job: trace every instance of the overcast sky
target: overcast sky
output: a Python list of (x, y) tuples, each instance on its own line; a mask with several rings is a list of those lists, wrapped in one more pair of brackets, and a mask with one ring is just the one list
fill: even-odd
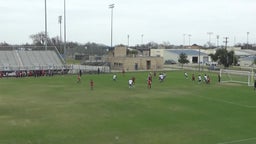
[[(108, 6), (113, 3), (115, 4), (114, 13), (113, 44), (128, 44), (128, 34), (130, 45), (134, 45), (153, 41), (159, 43), (168, 42), (171, 44), (182, 45), (185, 37), (185, 44), (188, 45), (189, 41), (188, 35), (191, 34), (191, 44), (196, 44), (203, 45), (209, 41), (209, 36), (206, 32), (214, 32), (211, 36), (211, 42), (216, 43), (216, 35), (220, 36), (219, 44), (223, 44), (223, 37), (229, 37), (229, 45), (233, 45), (234, 42), (247, 43), (247, 32), (249, 32), (249, 43), (256, 43), (256, 0), (66, 0), (67, 26), (67, 41), (72, 41), (81, 43), (94, 42), (110, 45), (111, 17), (111, 11)], [(44, 0), (0, 0), (0, 42), (6, 42), (12, 44), (17, 44), (32, 43), (29, 35), (44, 31), (45, 27), (44, 20)], [(58, 22), (58, 16), (63, 15), (64, 0), (47, 0), (48, 28), (49, 37), (60, 36), (60, 26)]]

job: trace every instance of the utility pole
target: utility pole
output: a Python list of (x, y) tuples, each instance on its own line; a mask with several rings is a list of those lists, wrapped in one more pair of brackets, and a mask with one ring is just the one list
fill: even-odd
[[(225, 44), (225, 49), (227, 52), (227, 49), (228, 37), (224, 37), (224, 41), (223, 41)], [(227, 53), (226, 57), (227, 61), (226, 64), (228, 67), (229, 63), (229, 58)]]
[(217, 49), (219, 46), (219, 35), (217, 35)]
[(223, 41), (225, 44), (225, 49), (227, 49), (227, 45), (229, 37), (228, 39), (228, 37), (224, 37), (224, 41)]

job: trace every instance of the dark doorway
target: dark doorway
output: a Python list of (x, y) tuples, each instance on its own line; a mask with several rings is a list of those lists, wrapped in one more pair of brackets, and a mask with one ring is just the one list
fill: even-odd
[(138, 63), (135, 63), (135, 70), (138, 70)]
[(147, 70), (151, 69), (151, 61), (147, 61), (147, 65), (145, 66), (147, 66)]
[(198, 57), (192, 57), (192, 63), (198, 63)]

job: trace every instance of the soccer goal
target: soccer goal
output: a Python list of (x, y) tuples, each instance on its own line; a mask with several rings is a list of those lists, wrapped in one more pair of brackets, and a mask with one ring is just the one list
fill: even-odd
[(253, 86), (254, 84), (254, 73), (253, 69), (250, 71), (242, 71), (234, 70), (220, 69), (221, 82), (239, 83), (246, 84), (249, 86)]

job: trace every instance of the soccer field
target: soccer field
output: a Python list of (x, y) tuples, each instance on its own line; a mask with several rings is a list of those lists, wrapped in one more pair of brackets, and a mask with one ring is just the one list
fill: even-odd
[[(77, 75), (32, 78), (6, 78), (0, 79), (0, 144), (256, 144), (256, 93), (253, 88), (246, 85), (229, 83), (221, 84), (217, 83), (217, 73), (205, 73), (211, 77), (211, 84), (200, 83), (191, 81), (192, 71), (187, 71), (190, 79), (185, 79), (184, 75), (184, 71), (166, 71), (167, 76), (164, 82), (160, 83), (158, 77), (153, 77), (152, 88), (147, 89), (147, 80), (148, 72), (128, 73), (123, 74), (117, 72), (117, 81), (112, 81), (112, 74), (88, 75), (83, 75), (81, 79), (81, 83), (77, 83)], [(136, 83), (134, 88), (128, 88), (128, 81), (133, 75), (136, 79)], [(94, 80), (94, 89), (90, 90), (90, 80)], [(197, 79), (198, 72), (194, 72)]]

